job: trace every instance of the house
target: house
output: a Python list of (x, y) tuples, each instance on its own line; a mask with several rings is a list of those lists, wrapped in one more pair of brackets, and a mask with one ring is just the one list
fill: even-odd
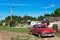
[(50, 26), (49, 24), (48, 27), (52, 27), (54, 25), (52, 24), (57, 24), (57, 30), (60, 30), (60, 17), (46, 17), (46, 19), (45, 17), (43, 21), (49, 21), (50, 22)]
[(44, 18), (44, 20), (48, 20), (50, 22), (55, 22), (60, 21), (60, 17), (48, 17)]
[(27, 24), (30, 25), (41, 24), (41, 21), (27, 21)]
[(22, 23), (24, 26), (25, 27), (31, 27), (36, 24), (41, 24), (41, 21), (34, 21), (28, 20)]

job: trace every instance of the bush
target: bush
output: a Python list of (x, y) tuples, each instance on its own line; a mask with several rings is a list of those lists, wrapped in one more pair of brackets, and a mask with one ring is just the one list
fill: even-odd
[(1, 26), (4, 24), (0, 23), (0, 27)]
[(57, 26), (57, 24), (53, 24), (53, 27), (52, 28), (56, 30)]

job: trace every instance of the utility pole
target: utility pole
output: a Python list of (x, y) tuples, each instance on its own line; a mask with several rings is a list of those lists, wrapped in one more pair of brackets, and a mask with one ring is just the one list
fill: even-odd
[(10, 27), (13, 27), (14, 23), (13, 25), (12, 16), (12, 8), (13, 8), (11, 4), (10, 6), (10, 21), (11, 19), (10, 23)]
[(10, 6), (10, 18), (12, 22), (12, 6)]

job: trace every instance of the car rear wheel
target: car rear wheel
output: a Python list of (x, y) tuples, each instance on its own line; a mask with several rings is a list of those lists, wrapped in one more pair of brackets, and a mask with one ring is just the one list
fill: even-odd
[(31, 31), (29, 34), (33, 34)]

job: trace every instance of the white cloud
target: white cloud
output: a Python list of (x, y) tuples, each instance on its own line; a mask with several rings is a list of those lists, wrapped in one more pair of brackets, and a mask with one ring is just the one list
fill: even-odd
[(53, 4), (51, 5), (43, 8), (47, 9), (55, 7), (55, 5)]
[(22, 6), (26, 6), (28, 4), (9, 4), (5, 3), (7, 4), (0, 4), (1, 5), (12, 5), (15, 6), (13, 5)]

